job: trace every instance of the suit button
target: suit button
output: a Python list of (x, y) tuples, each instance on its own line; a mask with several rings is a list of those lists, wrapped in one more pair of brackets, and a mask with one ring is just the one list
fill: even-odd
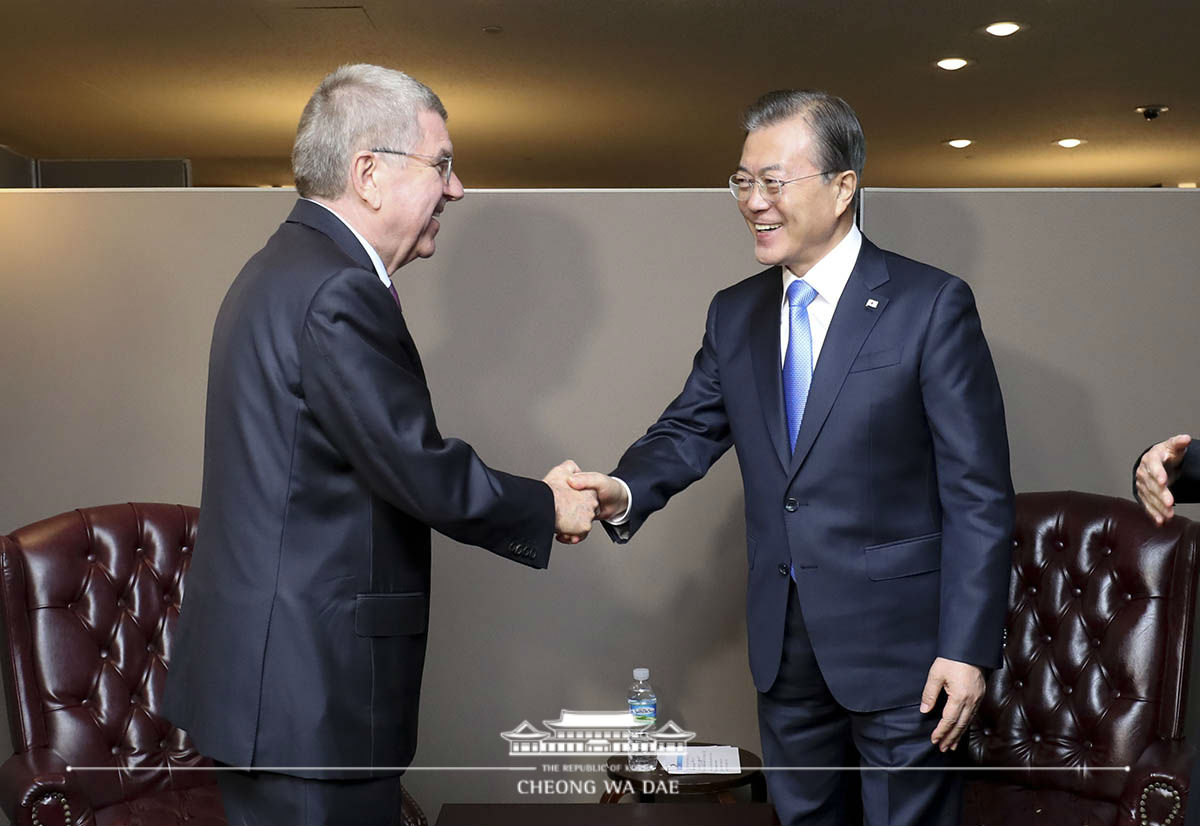
[(799, 503), (795, 498), (788, 498), (785, 502), (785, 510), (788, 512), (794, 512), (798, 509)]
[(789, 565), (785, 563), (778, 564), (778, 570), (781, 575), (787, 576), (789, 573)]

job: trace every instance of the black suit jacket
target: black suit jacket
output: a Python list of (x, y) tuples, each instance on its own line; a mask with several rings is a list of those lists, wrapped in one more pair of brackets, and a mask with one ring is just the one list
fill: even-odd
[(744, 484), (747, 533), (747, 621), (751, 670), (758, 690), (766, 692), (777, 678), (783, 647), (790, 572), (793, 567), (806, 627), (823, 676), (837, 701), (858, 712), (918, 703), (929, 667), (938, 655), (988, 668), (1000, 665), (1014, 517), (1007, 437), (1001, 392), (970, 289), (962, 280), (929, 266), (880, 249), (864, 238), (861, 251), (837, 306), (817, 363), (794, 453), (789, 449), (781, 383), (779, 328), (783, 276), (776, 266), (717, 293), (710, 307), (703, 341), (683, 390), (651, 428), (622, 457), (613, 474), (629, 483), (633, 505), (627, 525), (606, 528), (616, 541), (627, 541), (649, 515), (702, 475), (731, 444), (735, 447)]
[(544, 483), (491, 470), (466, 443), (439, 434), (418, 353), (398, 306), (378, 277), (363, 247), (343, 223), (320, 205), (301, 200), (263, 249), (251, 258), (232, 285), (216, 319), (209, 367), (202, 502), (196, 547), (170, 661), (165, 708), (170, 721), (188, 731), (200, 752), (232, 765), (287, 767), (403, 767), (414, 754), (430, 592), (430, 529), (536, 568), (547, 566), (554, 525), (553, 496)]
[(1180, 467), (1180, 476), (1170, 488), (1177, 501), (1187, 503), (1200, 501), (1200, 447), (1189, 444)]

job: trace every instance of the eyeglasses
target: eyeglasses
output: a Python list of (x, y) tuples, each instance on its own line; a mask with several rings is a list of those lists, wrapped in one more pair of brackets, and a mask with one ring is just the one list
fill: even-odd
[(386, 148), (371, 148), (371, 152), (391, 154), (417, 158), (427, 162), (429, 166), (437, 169), (444, 182), (448, 184), (452, 175), (453, 155), (432, 156), (425, 154), (397, 150)]
[(753, 178), (740, 173), (733, 174), (729, 180), (729, 189), (737, 201), (742, 202), (748, 201), (756, 185), (764, 199), (773, 203), (780, 197), (784, 186), (790, 183), (832, 173), (825, 171), (786, 180), (771, 178)]

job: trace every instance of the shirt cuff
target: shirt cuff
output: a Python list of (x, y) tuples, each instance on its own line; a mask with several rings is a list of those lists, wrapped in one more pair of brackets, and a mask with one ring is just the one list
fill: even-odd
[(628, 522), (632, 508), (632, 495), (629, 486), (621, 479), (617, 477), (612, 477), (615, 481), (619, 483), (623, 490), (627, 501), (627, 508), (619, 515), (611, 519), (603, 520), (606, 524), (614, 526), (619, 526)]

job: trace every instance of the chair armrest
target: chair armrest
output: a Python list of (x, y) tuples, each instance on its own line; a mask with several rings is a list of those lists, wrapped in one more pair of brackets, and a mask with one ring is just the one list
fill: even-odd
[(36, 748), (29, 751), (15, 754), (0, 766), (0, 805), (14, 826), (95, 826), (93, 813), (66, 770), (66, 765), (52, 749)]
[(1148, 746), (1130, 770), (1119, 805), (1118, 826), (1179, 826), (1183, 824), (1188, 800), (1190, 768), (1195, 750), (1183, 741), (1159, 740)]
[(423, 812), (417, 802), (412, 796), (406, 788), (402, 784), (401, 788), (402, 802), (402, 826), (428, 826), (428, 822)]

